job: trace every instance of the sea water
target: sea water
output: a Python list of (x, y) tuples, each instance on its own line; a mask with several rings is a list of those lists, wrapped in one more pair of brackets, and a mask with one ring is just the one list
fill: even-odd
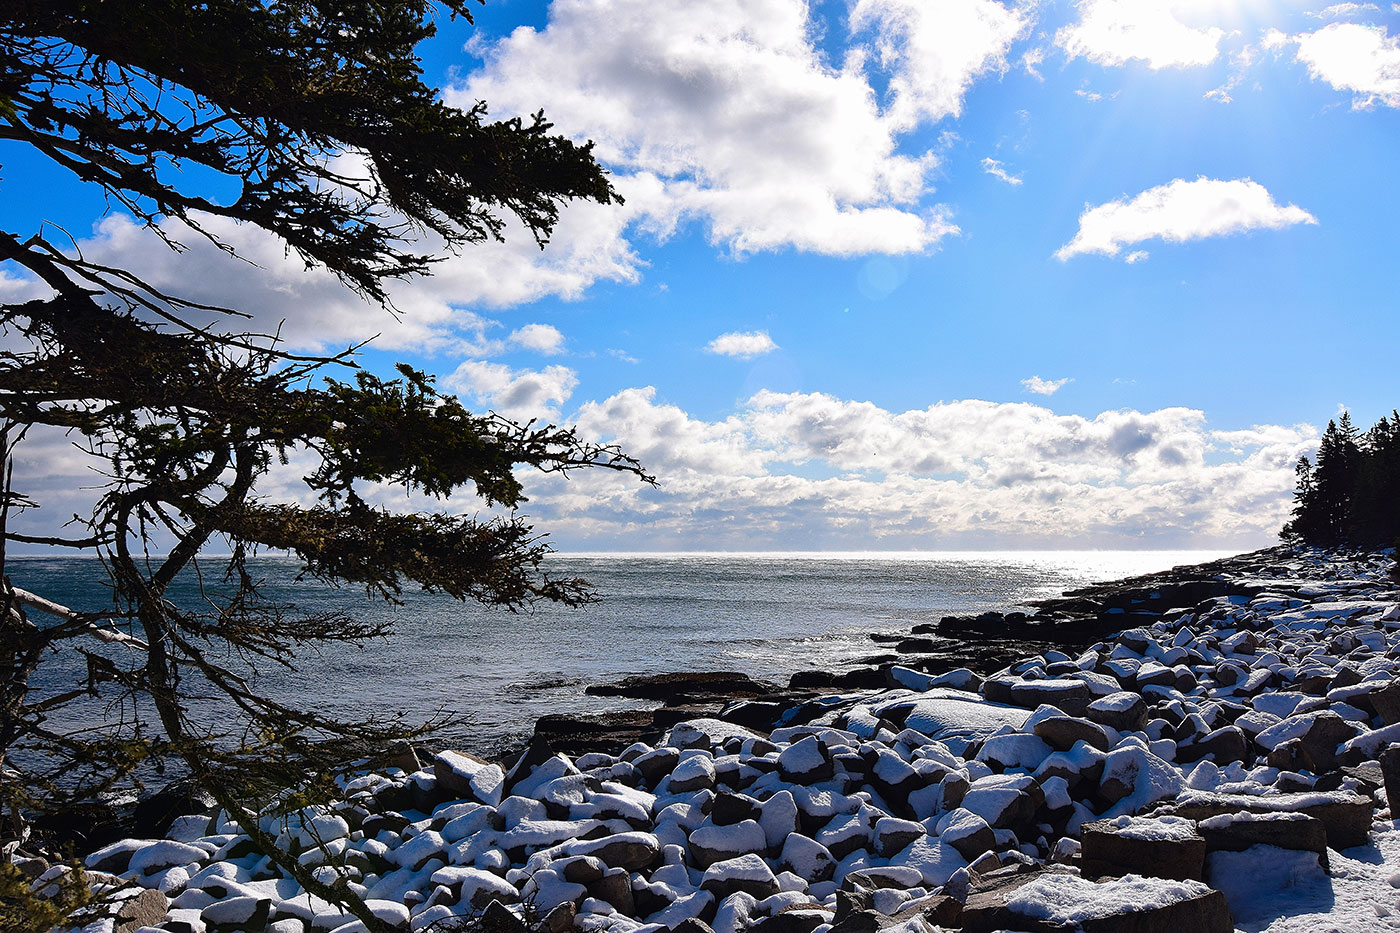
[[(585, 578), (596, 587), (597, 602), (575, 609), (546, 604), (518, 613), (406, 590), (400, 606), (367, 597), (362, 588), (298, 579), (296, 561), (259, 557), (252, 565), (269, 600), (294, 604), (306, 613), (335, 612), (393, 627), (390, 635), (358, 645), (300, 649), (295, 671), (259, 660), (254, 688), (285, 703), (343, 717), (421, 721), (444, 715), (454, 720), (443, 739), (486, 753), (528, 737), (537, 718), (551, 712), (597, 713), (648, 704), (584, 694), (585, 688), (634, 674), (727, 670), (785, 684), (797, 670), (843, 670), (882, 650), (870, 635), (905, 633), (915, 624), (991, 609), (1008, 610), (1071, 588), (1225, 556), (1220, 552), (1146, 551), (1031, 552), (595, 554), (552, 555), (545, 564), (549, 574)], [(74, 609), (99, 611), (112, 604), (98, 562), (81, 558), (10, 557), (5, 568), (13, 583)], [(70, 688), (87, 668), (59, 660), (46, 662), (34, 685), (38, 691)], [(89, 718), (128, 715), (124, 708), (88, 703), (80, 715)], [(191, 579), (171, 592), (176, 601), (199, 600), (199, 586)], [(237, 670), (239, 658), (216, 656)], [(217, 590), (217, 573), (204, 583)]]

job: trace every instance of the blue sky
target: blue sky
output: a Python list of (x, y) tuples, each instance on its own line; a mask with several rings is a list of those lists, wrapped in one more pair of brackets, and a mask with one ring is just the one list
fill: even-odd
[[(664, 485), (654, 492), (613, 477), (530, 479), (530, 513), (563, 549), (1082, 547), (1253, 547), (1269, 543), (1288, 510), (1293, 464), (1343, 404), (1364, 427), (1399, 403), (1395, 151), (1400, 138), (1400, 12), (1387, 4), (1134, 0), (1004, 3), (987, 0), (681, 3), (664, 0), (560, 0), (487, 4), (474, 26), (450, 21), (424, 50), (428, 76), (456, 104), (485, 99), (498, 116), (544, 109), (562, 133), (594, 140), (627, 206), (572, 206), (543, 254), (517, 233), (506, 246), (469, 250), (395, 293), (401, 320), (364, 306), (251, 230), (225, 232), (263, 268), (233, 267), (211, 249), (170, 257), (100, 200), (17, 153), (1, 150), (0, 215), (12, 230), (61, 222), (90, 252), (129, 263), (196, 298), (252, 308), (304, 345), (327, 347), (380, 333), (364, 361), (376, 369), (402, 358), (435, 372), (471, 406), (571, 423), (640, 455)], [(291, 476), (271, 485), (278, 495), (298, 495)], [(0, 291), (34, 288), (10, 274)]]

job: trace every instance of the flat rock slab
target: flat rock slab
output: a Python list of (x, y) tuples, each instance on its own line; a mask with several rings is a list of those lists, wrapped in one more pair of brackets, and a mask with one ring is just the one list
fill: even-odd
[(1005, 726), (1020, 730), (1031, 713), (1023, 708), (992, 702), (975, 693), (944, 688), (934, 688), (910, 701), (907, 697), (884, 706), (872, 704), (873, 712), (883, 717), (888, 707), (902, 706), (909, 710), (902, 724), (934, 739), (958, 738), (979, 739), (990, 735)]
[(633, 675), (611, 684), (593, 684), (585, 688), (585, 694), (671, 701), (681, 696), (730, 699), (736, 697), (756, 697), (772, 693), (777, 689), (772, 685), (759, 682), (741, 672), (724, 671), (720, 672), (683, 672), (649, 675)]
[(1167, 880), (1130, 875), (1100, 883), (1088, 881), (1071, 873), (1033, 872), (1001, 880), (991, 889), (973, 890), (960, 916), (964, 933), (989, 933), (1000, 930), (1015, 930), (1030, 933), (1067, 933), (1072, 930), (1094, 933), (1232, 933), (1234, 927), (1224, 895), (1200, 882)]
[(1084, 823), (1081, 829), (1081, 870), (1085, 878), (1127, 875), (1131, 874), (1175, 880), (1203, 880), (1206, 843), (1189, 820), (1178, 817), (1150, 819), (1121, 818)]
[(1204, 841), (1207, 852), (1220, 851), (1243, 851), (1256, 845), (1266, 845), (1287, 850), (1311, 851), (1318, 854), (1320, 864), (1325, 871), (1329, 869), (1326, 829), (1320, 820), (1303, 813), (1266, 813), (1260, 814), (1244, 812), (1218, 815), (1201, 821), (1196, 826)]
[(1310, 792), (1259, 796), (1187, 791), (1179, 795), (1169, 811), (1173, 814), (1198, 821), (1225, 814), (1246, 812), (1258, 814), (1277, 813), (1301, 813), (1319, 819), (1325, 828), (1328, 847), (1338, 850), (1368, 844), (1374, 805), (1369, 798), (1350, 792)]

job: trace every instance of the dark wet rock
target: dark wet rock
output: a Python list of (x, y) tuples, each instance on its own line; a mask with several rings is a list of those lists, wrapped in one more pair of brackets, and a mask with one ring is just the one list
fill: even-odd
[(644, 710), (629, 710), (595, 715), (569, 714), (552, 714), (538, 718), (535, 728), (535, 737), (547, 742), (558, 751), (574, 756), (593, 751), (615, 753), (636, 742), (655, 738), (660, 730), (653, 722), (652, 712)]
[(775, 727), (786, 711), (792, 707), (794, 701), (784, 700), (754, 699), (750, 700), (736, 700), (727, 704), (716, 714), (718, 718), (753, 729), (769, 731)]
[(798, 671), (791, 676), (789, 689), (817, 688), (861, 689), (882, 687), (886, 678), (879, 668), (857, 668), (849, 671), (835, 672), (818, 670)]
[(662, 674), (630, 676), (614, 683), (589, 685), (585, 690), (588, 695), (617, 696), (638, 699), (660, 700), (673, 704), (701, 699), (706, 700), (765, 696), (776, 689), (773, 685), (757, 681), (742, 672), (677, 672)]
[(81, 857), (102, 847), (133, 835), (131, 824), (116, 808), (103, 802), (89, 801), (79, 803), (36, 817), (31, 824), (35, 844), (54, 851), (70, 850)]
[(170, 783), (154, 794), (139, 801), (133, 811), (131, 821), (132, 830), (135, 835), (145, 838), (162, 838), (179, 816), (211, 813), (217, 805), (213, 796), (190, 777)]

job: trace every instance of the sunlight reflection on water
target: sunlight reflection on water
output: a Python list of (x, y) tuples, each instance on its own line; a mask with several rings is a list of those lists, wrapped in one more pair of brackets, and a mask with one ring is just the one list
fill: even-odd
[[(579, 610), (543, 605), (533, 613), (514, 614), (418, 593), (406, 593), (402, 607), (366, 600), (362, 590), (294, 580), (297, 565), (289, 560), (262, 557), (256, 564), (270, 598), (293, 602), (306, 611), (338, 610), (366, 620), (393, 622), (396, 631), (387, 639), (358, 648), (336, 647), (302, 657), (300, 672), (265, 671), (259, 685), (277, 698), (351, 716), (402, 714), (419, 721), (441, 709), (465, 720), (457, 739), (482, 750), (529, 733), (537, 716), (564, 710), (594, 712), (636, 706), (628, 701), (583, 695), (583, 687), (637, 673), (732, 669), (785, 683), (799, 669), (844, 667), (885, 649), (868, 638), (871, 632), (898, 632), (947, 614), (1010, 608), (1078, 586), (1220, 557), (1220, 552), (1064, 551), (1060, 552), (913, 552), (713, 554), (577, 554), (552, 556), (547, 566), (558, 576), (584, 576), (596, 585), (601, 599)], [(73, 558), (14, 557), (6, 565), (14, 584), (79, 609), (100, 608), (107, 600), (92, 561)]]

